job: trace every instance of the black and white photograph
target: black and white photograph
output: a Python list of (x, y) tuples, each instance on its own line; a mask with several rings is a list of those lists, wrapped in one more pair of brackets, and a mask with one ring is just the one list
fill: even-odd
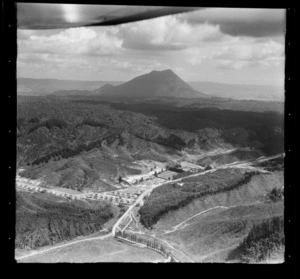
[(285, 262), (285, 131), (286, 8), (256, 8), (124, 5), (44, 3), (16, 3), (17, 30), (16, 85), (16, 145), (15, 212), (16, 216), (14, 252), (16, 263), (174, 263), (281, 264)]

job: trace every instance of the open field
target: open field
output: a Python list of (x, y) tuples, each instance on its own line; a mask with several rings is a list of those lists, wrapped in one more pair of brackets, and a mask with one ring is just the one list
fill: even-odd
[(152, 178), (154, 176), (155, 172), (160, 172), (164, 169), (166, 168), (166, 163), (158, 162), (160, 161), (148, 160), (140, 160), (138, 161), (134, 161), (135, 165), (138, 165), (141, 172), (141, 174), (135, 175), (128, 175), (123, 179), (126, 181), (130, 183), (135, 183), (141, 180), (142, 179), (144, 180)]
[[(230, 153), (237, 149), (233, 148), (230, 148), (229, 146), (227, 147), (217, 147), (210, 151), (203, 151), (199, 150), (198, 152), (182, 152), (187, 161), (194, 162), (195, 162), (200, 159), (211, 156)], [(225, 144), (224, 146), (226, 146)]]
[(82, 193), (78, 191), (70, 189), (59, 187), (55, 187), (50, 190), (53, 190), (59, 192), (70, 194), (77, 195), (81, 195)]
[(158, 174), (158, 177), (163, 179), (167, 180), (170, 179), (168, 178), (173, 179), (174, 176), (178, 174), (177, 173), (172, 171), (166, 171), (160, 174)]
[(22, 259), (20, 262), (52, 263), (63, 262), (73, 263), (94, 262), (163, 262), (165, 259), (159, 254), (150, 250), (136, 247), (117, 241), (111, 237), (101, 240), (96, 240), (83, 242), (42, 254)]
[(164, 163), (152, 160), (140, 160), (132, 162), (137, 165), (141, 168), (142, 173), (145, 173), (155, 169), (161, 169), (166, 167), (166, 163)]
[(249, 150), (245, 148), (244, 149), (240, 148), (242, 149), (237, 149), (226, 152), (218, 152), (210, 154), (204, 157), (198, 159), (197, 162), (199, 164), (205, 166), (205, 165), (218, 166), (231, 163), (244, 161), (248, 161), (259, 158), (262, 154), (261, 152), (254, 150)]
[(181, 168), (185, 171), (189, 171), (191, 169), (204, 169), (203, 167), (193, 163), (186, 161), (182, 161), (181, 163), (180, 161)]

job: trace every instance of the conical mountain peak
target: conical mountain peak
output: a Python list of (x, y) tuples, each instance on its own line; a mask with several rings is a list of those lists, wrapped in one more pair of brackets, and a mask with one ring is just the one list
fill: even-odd
[(140, 98), (151, 98), (164, 97), (187, 98), (194, 98), (201, 97), (201, 93), (196, 91), (176, 74), (170, 69), (160, 71), (154, 70), (149, 73), (141, 75), (127, 82), (103, 92), (103, 96), (119, 97)]
[(164, 70), (160, 70), (162, 71), (154, 70), (148, 74), (155, 74), (160, 75), (158, 74), (165, 75), (176, 75), (171, 69), (168, 69)]

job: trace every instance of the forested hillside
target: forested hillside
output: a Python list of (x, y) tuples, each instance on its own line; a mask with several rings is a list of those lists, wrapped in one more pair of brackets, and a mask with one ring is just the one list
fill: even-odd
[(113, 217), (111, 206), (108, 204), (90, 204), (86, 202), (78, 201), (67, 201), (66, 199), (55, 197), (50, 198), (47, 194), (39, 194), (17, 193), (16, 200), (16, 237), (15, 244), (16, 248), (25, 249), (36, 249), (43, 246), (50, 245), (66, 240), (70, 240), (75, 237), (87, 235), (100, 230), (103, 224)]
[[(26, 169), (21, 175), (35, 179), (43, 175), (48, 182), (54, 185), (80, 190), (98, 184), (105, 190), (109, 187), (103, 180), (99, 180), (101, 177), (111, 182), (115, 181), (120, 175), (133, 174), (139, 174), (138, 170), (128, 167), (128, 164), (136, 160), (149, 159), (160, 161), (168, 161), (181, 155), (184, 150), (197, 151), (206, 151), (218, 148), (247, 148), (257, 156), (266, 155), (271, 155), (283, 152), (283, 116), (275, 113), (261, 113), (212, 109), (180, 108), (170, 105), (142, 103), (138, 104), (129, 104), (113, 103), (94, 100), (85, 100), (54, 97), (23, 97), (18, 99), (17, 110), (17, 165)], [(238, 158), (242, 160), (244, 155), (240, 153)], [(67, 174), (73, 172), (73, 177)], [(74, 163), (68, 165), (69, 160)], [(94, 163), (97, 156), (98, 162)], [(72, 178), (68, 183), (68, 177)]]

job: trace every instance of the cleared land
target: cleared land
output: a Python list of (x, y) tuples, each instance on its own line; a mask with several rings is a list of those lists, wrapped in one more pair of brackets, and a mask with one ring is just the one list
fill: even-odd
[(171, 211), (161, 218), (152, 230), (142, 229), (145, 233), (153, 235), (165, 241), (178, 250), (186, 254), (195, 261), (216, 262), (237, 261), (235, 249), (239, 243), (247, 234), (253, 224), (275, 216), (283, 216), (283, 202), (271, 203), (266, 200), (266, 194), (274, 187), (279, 188), (283, 187), (283, 172), (276, 172), (271, 174), (261, 174), (253, 177), (249, 183), (237, 189), (227, 192), (209, 196), (195, 200), (186, 206), (175, 211)]
[(174, 179), (172, 178), (177, 175), (177, 173), (172, 171), (166, 171), (160, 174), (158, 174), (158, 177), (166, 180), (170, 179)]
[(166, 241), (175, 248), (189, 255), (194, 261), (198, 262), (202, 261), (207, 262), (216, 262), (237, 261), (237, 260), (233, 253), (235, 249), (243, 238), (245, 237), (253, 224), (274, 216), (283, 216), (283, 203), (272, 204), (268, 204), (255, 204), (247, 206), (240, 206), (227, 209), (212, 211), (208, 214), (201, 215), (197, 218), (193, 219), (184, 226), (173, 232), (156, 236)]
[(166, 216), (166, 220), (170, 217), (175, 218), (173, 222), (177, 223), (178, 221), (184, 219), (185, 221), (186, 214), (196, 214), (201, 211), (217, 206), (228, 206), (243, 205), (251, 203), (254, 203), (263, 199), (268, 191), (275, 187), (278, 188), (282, 188), (284, 184), (284, 178), (282, 172), (277, 172), (270, 174), (262, 174), (252, 177), (251, 181), (247, 184), (238, 189), (225, 193), (221, 193), (216, 195), (208, 196), (203, 199), (196, 200), (195, 202), (191, 204), (185, 209), (178, 213), (178, 217), (175, 217), (177, 213), (174, 212), (168, 216)]
[(22, 262), (50, 263), (65, 262), (73, 263), (94, 262), (162, 262), (166, 260), (163, 257), (157, 253), (148, 249), (139, 248), (117, 241), (111, 237), (103, 240), (99, 240), (83, 242), (42, 254), (26, 258), (19, 261)]

